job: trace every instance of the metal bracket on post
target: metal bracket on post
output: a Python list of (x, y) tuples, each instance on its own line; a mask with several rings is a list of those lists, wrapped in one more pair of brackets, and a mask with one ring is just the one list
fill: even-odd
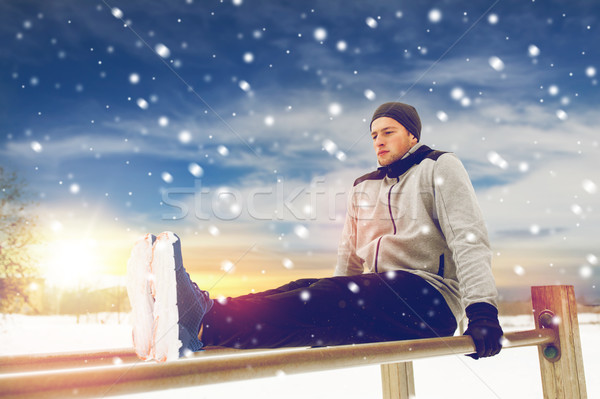
[(561, 356), (559, 332), (557, 327), (560, 322), (551, 310), (543, 310), (539, 316), (539, 325), (543, 328), (548, 328), (554, 330), (555, 334), (555, 338), (553, 342), (543, 346), (542, 351), (544, 358), (550, 362), (555, 362), (559, 360)]

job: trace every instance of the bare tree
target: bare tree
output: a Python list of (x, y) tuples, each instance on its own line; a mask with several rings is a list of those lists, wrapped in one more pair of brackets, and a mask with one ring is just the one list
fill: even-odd
[(0, 166), (0, 312), (16, 312), (26, 303), (36, 311), (35, 307), (29, 299), (28, 290), (29, 286), (36, 276), (36, 270), (31, 247), (39, 240), (36, 233), (36, 216), (31, 212), (35, 204), (26, 198), (26, 183), (14, 173), (8, 173)]

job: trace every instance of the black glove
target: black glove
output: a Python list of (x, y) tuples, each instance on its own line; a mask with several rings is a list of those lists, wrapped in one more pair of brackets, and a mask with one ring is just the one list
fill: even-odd
[(502, 348), (501, 339), (503, 331), (499, 324), (498, 317), (498, 311), (493, 305), (482, 302), (469, 305), (465, 310), (469, 321), (467, 329), (464, 334), (472, 337), (476, 348), (476, 353), (467, 355), (475, 359), (497, 355)]

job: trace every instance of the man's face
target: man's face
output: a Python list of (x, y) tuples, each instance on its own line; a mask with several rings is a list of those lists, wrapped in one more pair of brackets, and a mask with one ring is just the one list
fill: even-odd
[(381, 166), (386, 166), (402, 158), (410, 148), (411, 148), (417, 143), (417, 139), (413, 135), (407, 131), (405, 127), (394, 119), (387, 117), (380, 117), (372, 122), (371, 129), (371, 135), (373, 140), (373, 144), (377, 157), (378, 161)]

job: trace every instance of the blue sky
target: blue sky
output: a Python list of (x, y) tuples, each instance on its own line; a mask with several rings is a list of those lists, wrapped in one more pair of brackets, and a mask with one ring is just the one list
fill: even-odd
[(125, 257), (134, 237), (146, 231), (175, 230), (189, 246), (205, 255), (192, 258), (191, 270), (221, 269), (228, 258), (242, 276), (244, 258), (271, 259), (261, 272), (286, 273), (290, 279), (301, 273), (332, 271), (344, 213), (345, 194), (355, 178), (377, 167), (367, 130), (372, 112), (383, 101), (402, 101), (415, 105), (423, 121), (422, 143), (456, 153), (464, 162), (478, 194), (495, 251), (494, 268), (500, 286), (507, 287), (552, 283), (574, 284), (589, 297), (597, 297), (600, 253), (598, 111), (599, 25), (600, 5), (591, 1), (375, 1), (353, 2), (331, 1), (180, 0), (172, 1), (6, 1), (0, 3), (0, 164), (27, 179), (40, 202), (41, 224), (57, 241), (88, 237), (98, 243), (111, 242), (112, 249)]

